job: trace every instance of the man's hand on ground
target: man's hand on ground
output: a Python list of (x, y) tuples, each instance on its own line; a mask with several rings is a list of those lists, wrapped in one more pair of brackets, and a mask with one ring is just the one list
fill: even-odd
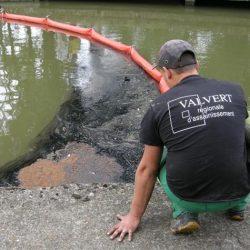
[(140, 219), (129, 214), (128, 215), (122, 216), (121, 215), (117, 215), (117, 217), (120, 221), (119, 223), (114, 226), (111, 230), (109, 230), (107, 234), (109, 235), (111, 240), (115, 239), (115, 238), (119, 237), (118, 241), (123, 241), (123, 240), (128, 233), (128, 240), (131, 241), (132, 239), (132, 235), (136, 230), (137, 229), (140, 222)]

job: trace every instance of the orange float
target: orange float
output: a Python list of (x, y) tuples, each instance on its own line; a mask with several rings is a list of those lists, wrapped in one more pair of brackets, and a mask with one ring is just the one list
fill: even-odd
[(39, 18), (35, 17), (12, 14), (4, 12), (0, 14), (1, 19), (5, 21), (30, 26), (38, 27), (44, 30), (63, 33), (72, 36), (80, 38), (84, 38), (104, 45), (108, 47), (130, 56), (130, 58), (157, 82), (157, 87), (160, 93), (167, 92), (168, 88), (161, 76), (160, 72), (156, 69), (146, 60), (131, 46), (126, 45), (116, 41), (114, 41), (98, 33), (92, 28), (83, 28), (79, 27), (54, 21), (48, 18)]

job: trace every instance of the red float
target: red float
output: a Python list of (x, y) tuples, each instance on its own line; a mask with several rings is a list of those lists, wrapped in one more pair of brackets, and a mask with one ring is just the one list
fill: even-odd
[(152, 65), (146, 60), (131, 46), (126, 45), (116, 41), (114, 41), (98, 33), (92, 28), (83, 28), (75, 26), (54, 21), (48, 18), (41, 18), (26, 16), (7, 13), (4, 12), (0, 14), (1, 19), (6, 21), (29, 26), (33, 26), (38, 27), (44, 30), (63, 33), (72, 36), (80, 38), (84, 38), (104, 45), (108, 47), (116, 50), (122, 53), (129, 55), (131, 59), (156, 81), (158, 82), (157, 87), (161, 94), (165, 92), (169, 89), (161, 76), (160, 72), (156, 69), (154, 69)]

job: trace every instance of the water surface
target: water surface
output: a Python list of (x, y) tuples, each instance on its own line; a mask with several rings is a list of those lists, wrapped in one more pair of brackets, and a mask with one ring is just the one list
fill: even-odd
[[(1, 120), (0, 137), (0, 166), (30, 150), (36, 137), (56, 115), (61, 105), (68, 99), (72, 92), (72, 83), (80, 85), (86, 96), (90, 96), (86, 100), (85, 105), (90, 105), (104, 95), (106, 87), (98, 70), (100, 63), (106, 65), (102, 71), (108, 71), (110, 75), (115, 76), (119, 66), (112, 68), (115, 64), (114, 57), (108, 57), (106, 51), (97, 49), (87, 42), (60, 34), (54, 34), (42, 31), (37, 28), (24, 27), (19, 25), (1, 23), (0, 28), (0, 116)], [(6, 9), (11, 13), (42, 17), (49, 15), (51, 19), (84, 27), (92, 27), (100, 33), (108, 37), (126, 44), (133, 45), (137, 50), (141, 54), (153, 64), (156, 62), (157, 53), (160, 47), (166, 40), (178, 38), (190, 41), (197, 52), (201, 74), (208, 77), (234, 81), (242, 85), (249, 105), (250, 103), (250, 88), (249, 84), (250, 76), (250, 9), (217, 8), (213, 7), (200, 7), (188, 8), (181, 5), (158, 5), (107, 3), (93, 3), (69, 2), (43, 3), (5, 4)], [(96, 81), (89, 81), (95, 74)], [(99, 53), (99, 58), (90, 56)], [(100, 58), (106, 55), (105, 62)]]
[(62, 2), (42, 3), (32, 4), (18, 4), (8, 5), (8, 11), (16, 13), (44, 17), (48, 15), (53, 19), (83, 27), (92, 27), (106, 36), (124, 43), (133, 45), (143, 56), (153, 63), (155, 62), (157, 53), (160, 46), (167, 40), (177, 38), (188, 40), (193, 44), (197, 52), (201, 67), (201, 74), (212, 77), (240, 82), (244, 88), (248, 97), (250, 96), (250, 91), (248, 82), (250, 78), (250, 60), (248, 56), (250, 49), (250, 9), (235, 9), (224, 7), (186, 7), (182, 5), (158, 5), (134, 4), (114, 3)]

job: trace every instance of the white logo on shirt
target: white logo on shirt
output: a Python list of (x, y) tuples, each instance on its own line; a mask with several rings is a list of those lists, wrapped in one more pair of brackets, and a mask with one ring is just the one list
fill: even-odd
[(197, 94), (193, 95), (183, 96), (172, 100), (168, 102), (169, 115), (171, 127), (174, 134), (190, 129), (206, 125), (206, 119), (224, 117), (230, 117), (234, 116), (234, 111), (229, 112), (225, 112), (223, 103), (232, 103), (232, 94), (220, 94), (201, 97)]

